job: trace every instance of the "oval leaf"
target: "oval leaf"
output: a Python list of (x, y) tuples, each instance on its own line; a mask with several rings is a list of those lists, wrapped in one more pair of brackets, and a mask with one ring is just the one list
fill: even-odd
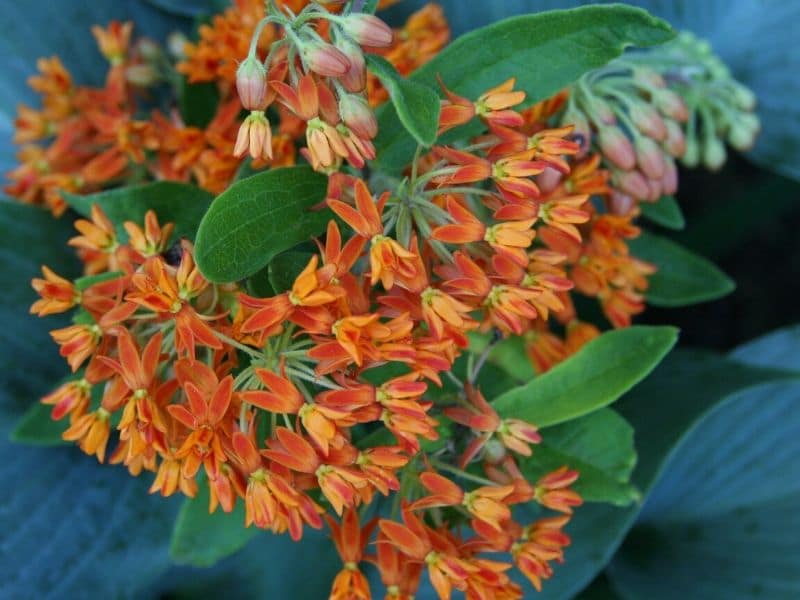
[[(412, 81), (432, 87), (437, 86), (436, 75), (440, 76), (448, 88), (471, 99), (512, 77), (517, 78), (517, 88), (528, 92), (528, 102), (535, 102), (551, 96), (589, 70), (603, 65), (621, 54), (626, 46), (650, 46), (665, 42), (674, 35), (667, 23), (650, 15), (644, 10), (622, 5), (593, 6), (514, 17), (490, 25), (461, 36), (410, 77)], [(403, 168), (411, 159), (414, 151), (414, 139), (405, 133), (397, 111), (390, 104), (379, 109), (379, 134), (376, 140), (378, 162), (384, 169), (396, 171)]]
[(323, 232), (333, 213), (327, 209), (312, 210), (325, 199), (327, 179), (306, 166), (270, 170), (237, 182), (216, 198), (200, 224), (196, 240), (195, 257), (202, 272), (211, 282), (233, 282), (251, 275), (267, 264), (278, 254)]
[(205, 478), (201, 478), (196, 498), (186, 499), (181, 507), (173, 529), (170, 547), (170, 555), (175, 562), (200, 567), (207, 567), (243, 548), (260, 530), (255, 527), (246, 528), (243, 502), (238, 501), (231, 513), (226, 513), (219, 509), (213, 513), (208, 513), (209, 499), (209, 489)]
[(131, 221), (142, 227), (147, 210), (154, 210), (162, 226), (169, 221), (175, 224), (173, 239), (185, 238), (194, 239), (200, 221), (211, 204), (213, 197), (209, 192), (191, 185), (167, 181), (162, 181), (142, 185), (120, 188), (88, 195), (63, 194), (67, 203), (79, 213), (88, 217), (93, 204), (98, 204), (116, 226), (118, 236), (124, 242), (129, 238), (123, 227), (124, 221)]
[(665, 238), (644, 231), (639, 238), (630, 241), (630, 252), (638, 258), (653, 263), (658, 267), (658, 272), (649, 278), (649, 287), (646, 294), (648, 304), (661, 307), (680, 307), (718, 299), (732, 292), (735, 288), (735, 283), (715, 265), (706, 259)]
[(545, 474), (566, 465), (579, 471), (580, 475), (573, 487), (588, 502), (604, 502), (625, 506), (638, 499), (640, 495), (634, 486), (628, 484), (636, 459), (633, 429), (627, 421), (612, 409), (604, 408), (579, 418), (541, 431), (543, 441), (536, 446), (531, 457), (521, 460), (521, 467), (528, 480), (535, 481)]
[(655, 203), (645, 202), (639, 204), (642, 216), (654, 223), (673, 230), (682, 230), (685, 226), (685, 220), (680, 207), (674, 196), (662, 196), (659, 201)]
[(436, 139), (441, 105), (437, 93), (431, 88), (402, 77), (396, 70), (392, 64), (382, 57), (375, 55), (367, 55), (367, 64), (369, 68), (378, 78), (389, 93), (397, 115), (400, 121), (407, 131), (423, 146), (431, 146)]
[(624, 329), (608, 332), (591, 341), (576, 354), (544, 374), (523, 385), (501, 395), (494, 401), (494, 407), (501, 416), (509, 418), (518, 418), (543, 427), (574, 419), (612, 403), (652, 371), (675, 344), (678, 333), (677, 329), (670, 327), (635, 326)]

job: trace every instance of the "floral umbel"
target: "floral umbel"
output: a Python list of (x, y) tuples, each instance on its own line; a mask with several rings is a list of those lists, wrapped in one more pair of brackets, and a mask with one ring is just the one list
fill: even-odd
[[(438, 72), (440, 101), (433, 104), (433, 143), (412, 145), (397, 168), (384, 167), (380, 138), (385, 116), (415, 91), (408, 77), (445, 49), (450, 35), (440, 7), (428, 5), (394, 31), (376, 15), (358, 10), (365, 2), (238, 1), (200, 27), (196, 42), (174, 35), (167, 50), (144, 38), (135, 41), (131, 22), (92, 29), (109, 69), (102, 88), (79, 86), (57, 57), (42, 59), (30, 85), (42, 95), (42, 109), (20, 106), (15, 138), (22, 146), (6, 192), (24, 202), (44, 205), (57, 217), (66, 215), (74, 196), (151, 181), (181, 181), (217, 195), (296, 163), (327, 177), (327, 191), (296, 216), (297, 221), (325, 214), (324, 225), (302, 240), (278, 278), (270, 265), (266, 289), (250, 277), (225, 282), (205, 269), (202, 233), (175, 239), (176, 225), (148, 206), (137, 218), (118, 218), (113, 204), (90, 203), (70, 242), (84, 263), (85, 276), (73, 281), (45, 267), (32, 285), (40, 297), (30, 310), (40, 316), (72, 311), (73, 324), (50, 332), (73, 375), (42, 400), (65, 426), (63, 437), (97, 458), (152, 477), (151, 493), (194, 497), (207, 485), (210, 512), (245, 508), (242, 526), (260, 528), (301, 540), (307, 529), (327, 529), (342, 563), (329, 597), (342, 600), (371, 598), (365, 563), (376, 566), (387, 598), (412, 598), (425, 577), (442, 599), (457, 591), (476, 599), (524, 597), (513, 567), (539, 591), (570, 546), (569, 521), (583, 503), (581, 463), (536, 461), (554, 419), (526, 419), (492, 397), (524, 383), (525, 375), (496, 375), (506, 348), (537, 378), (578, 353), (607, 329), (625, 329), (646, 307), (646, 294), (657, 265), (637, 257), (628, 244), (639, 236), (641, 208), (678, 188), (677, 160), (717, 168), (725, 158), (724, 139), (736, 148), (750, 147), (758, 130), (752, 94), (729, 76), (687, 36), (660, 48), (628, 54), (586, 74), (551, 97), (532, 103), (524, 72), (480, 88)], [(190, 122), (178, 109), (152, 108), (151, 94), (175, 80), (186, 86), (213, 84), (216, 101), (204, 120)], [(375, 54), (385, 59), (402, 84), (374, 76), (367, 67)]]

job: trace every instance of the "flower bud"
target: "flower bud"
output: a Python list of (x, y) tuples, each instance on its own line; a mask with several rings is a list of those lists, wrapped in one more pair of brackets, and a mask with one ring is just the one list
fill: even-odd
[(702, 150), (703, 156), (703, 163), (709, 170), (716, 171), (720, 169), (725, 162), (727, 155), (724, 145), (717, 137), (710, 135), (705, 139)]
[(125, 79), (132, 85), (138, 87), (145, 88), (153, 86), (159, 82), (160, 78), (158, 72), (151, 64), (136, 64), (130, 66), (125, 69)]
[(734, 93), (733, 96), (736, 106), (742, 110), (751, 111), (755, 109), (757, 101), (756, 96), (750, 89), (745, 86), (734, 81), (733, 84), (733, 89)]
[(622, 169), (629, 170), (635, 167), (636, 162), (636, 158), (633, 147), (630, 141), (620, 128), (613, 126), (600, 128), (598, 136), (598, 141), (603, 155), (612, 163)]
[(622, 216), (627, 215), (632, 210), (636, 203), (632, 197), (618, 190), (612, 189), (608, 204), (608, 208), (611, 213)]
[(649, 187), (649, 194), (645, 197), (641, 199), (648, 202), (657, 202), (662, 195), (663, 188), (661, 179), (647, 179), (647, 183)]
[(246, 60), (242, 62), (237, 71), (236, 78), (236, 85), (238, 94), (242, 105), (245, 110), (263, 110), (267, 91), (266, 70), (261, 62), (254, 56), (248, 56)]
[(668, 195), (676, 194), (678, 187), (678, 171), (674, 160), (672, 158), (665, 160), (665, 166), (664, 175), (662, 178), (661, 183), (663, 194)]
[(665, 123), (659, 113), (651, 105), (641, 102), (636, 102), (630, 108), (630, 116), (637, 128), (645, 135), (658, 141), (663, 141), (667, 134)]
[(612, 182), (620, 191), (637, 199), (647, 198), (651, 192), (647, 180), (641, 172), (635, 170), (625, 171), (615, 170), (612, 175)]
[(541, 193), (547, 194), (553, 191), (559, 184), (562, 178), (562, 174), (557, 170), (551, 167), (545, 167), (543, 172), (536, 176), (536, 183)]
[(700, 163), (700, 150), (699, 143), (696, 137), (688, 137), (686, 140), (685, 151), (681, 157), (681, 161), (687, 168), (694, 168)]
[(612, 125), (616, 124), (617, 120), (613, 111), (609, 104), (604, 100), (598, 97), (592, 97), (588, 111), (592, 120), (599, 124)]
[(154, 62), (160, 60), (162, 53), (160, 46), (155, 42), (147, 38), (142, 38), (136, 42), (135, 48), (137, 52), (142, 59), (148, 62)]
[(324, 42), (311, 41), (304, 43), (301, 53), (308, 68), (322, 76), (333, 77), (340, 77), (346, 74), (350, 68), (350, 63), (346, 56), (334, 46)]
[(184, 60), (186, 57), (186, 46), (188, 41), (185, 35), (179, 32), (172, 32), (167, 39), (167, 48), (172, 57), (178, 60)]
[(637, 163), (642, 172), (650, 179), (659, 179), (663, 176), (664, 168), (663, 150), (650, 138), (639, 135), (635, 142), (636, 157)]
[(360, 44), (369, 47), (389, 47), (392, 43), (394, 34), (391, 28), (387, 25), (379, 18), (371, 14), (357, 13), (352, 13), (337, 21), (344, 31)]
[(666, 119), (665, 123), (667, 130), (667, 137), (663, 144), (663, 146), (668, 153), (675, 157), (682, 157), (686, 150), (686, 140), (682, 129), (678, 123), (671, 119)]
[(579, 144), (579, 150), (576, 156), (579, 159), (587, 155), (590, 149), (592, 136), (590, 124), (585, 114), (580, 110), (570, 106), (563, 116), (561, 122), (561, 126), (573, 125), (574, 127), (571, 136), (574, 141)]
[(347, 39), (337, 40), (337, 46), (347, 58), (350, 64), (348, 71), (340, 77), (340, 81), (347, 91), (356, 93), (364, 90), (366, 86), (366, 66), (363, 52), (359, 46), (353, 42)]
[(673, 91), (668, 89), (662, 89), (654, 94), (654, 101), (656, 106), (661, 113), (670, 118), (680, 122), (685, 122), (689, 117), (688, 109), (682, 97)]
[(644, 84), (646, 86), (658, 88), (666, 88), (666, 82), (660, 74), (654, 70), (646, 67), (641, 67), (634, 70), (634, 81)]
[(343, 122), (357, 135), (362, 138), (371, 139), (377, 135), (378, 126), (374, 114), (366, 100), (361, 96), (354, 94), (344, 94), (339, 101), (339, 113)]
[(753, 145), (760, 129), (760, 123), (757, 116), (750, 113), (745, 113), (739, 115), (735, 121), (733, 122), (728, 135), (728, 141), (734, 148), (740, 151), (745, 151), (750, 149)]

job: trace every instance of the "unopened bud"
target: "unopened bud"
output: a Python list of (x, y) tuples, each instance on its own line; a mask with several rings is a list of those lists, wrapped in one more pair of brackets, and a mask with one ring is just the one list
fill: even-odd
[(666, 87), (666, 82), (660, 74), (654, 70), (646, 67), (643, 67), (634, 69), (634, 80), (643, 84), (646, 86), (650, 86), (658, 88), (662, 88)]
[(620, 191), (637, 199), (647, 198), (650, 193), (650, 188), (644, 175), (640, 172), (635, 170), (627, 171), (623, 171), (615, 170), (612, 175), (612, 182)]
[(673, 91), (668, 89), (661, 89), (654, 96), (654, 101), (656, 106), (661, 113), (670, 118), (680, 122), (685, 122), (689, 117), (688, 109), (682, 97)]
[(709, 170), (716, 171), (720, 169), (725, 162), (727, 155), (724, 145), (716, 136), (709, 135), (704, 142), (703, 149), (703, 163)]
[(675, 121), (671, 119), (665, 119), (665, 123), (667, 130), (667, 137), (663, 144), (663, 146), (668, 153), (673, 156), (679, 158), (683, 156), (686, 150), (686, 140), (681, 126)]
[(681, 161), (686, 167), (691, 168), (697, 167), (700, 161), (700, 148), (697, 138), (693, 136), (686, 138), (686, 144), (685, 151), (681, 157)]
[(361, 13), (352, 13), (337, 21), (344, 31), (360, 44), (369, 47), (389, 47), (392, 43), (394, 34), (391, 28), (387, 25), (379, 18), (373, 15)]
[(177, 60), (182, 60), (186, 58), (186, 45), (188, 41), (185, 35), (179, 32), (172, 32), (167, 39), (167, 48), (170, 54)]
[(750, 113), (745, 113), (739, 115), (731, 125), (728, 137), (728, 141), (736, 150), (743, 151), (749, 150), (753, 145), (760, 130), (760, 123), (757, 116)]
[(346, 74), (350, 68), (350, 64), (346, 56), (334, 46), (324, 42), (310, 41), (305, 43), (302, 48), (302, 54), (308, 68), (322, 76), (331, 77), (340, 77)]
[(662, 181), (659, 179), (648, 179), (647, 183), (649, 187), (649, 194), (644, 198), (641, 199), (653, 203), (658, 201), (662, 195), (663, 188), (662, 187)]
[(633, 147), (630, 141), (620, 128), (613, 126), (600, 128), (598, 136), (598, 141), (602, 153), (606, 159), (622, 169), (629, 170), (635, 166), (636, 162), (636, 158)]
[(663, 150), (650, 138), (643, 136), (639, 136), (635, 142), (635, 147), (637, 163), (642, 172), (650, 179), (659, 179), (663, 176), (664, 168)]
[(158, 71), (151, 64), (137, 64), (129, 66), (125, 70), (125, 78), (132, 86), (144, 88), (151, 87), (157, 84), (160, 79)]
[(346, 74), (340, 77), (340, 81), (347, 91), (356, 93), (363, 91), (366, 86), (366, 66), (363, 52), (359, 46), (353, 42), (347, 39), (337, 40), (337, 46), (348, 59), (350, 66)]
[(553, 191), (559, 184), (562, 178), (562, 173), (551, 167), (545, 167), (543, 172), (536, 176), (536, 183), (539, 189), (542, 194), (547, 194)]
[(665, 166), (664, 175), (661, 181), (662, 190), (665, 195), (671, 195), (676, 193), (678, 189), (678, 171), (674, 160), (670, 158), (665, 161)]
[(662, 141), (666, 138), (667, 132), (665, 124), (659, 113), (650, 105), (643, 102), (635, 102), (630, 108), (630, 116), (637, 128), (645, 135), (658, 141)]
[(598, 97), (593, 97), (588, 108), (591, 117), (597, 124), (612, 125), (616, 124), (617, 120), (613, 110), (606, 101)]
[(576, 157), (580, 159), (584, 157), (589, 152), (591, 145), (591, 128), (588, 120), (585, 114), (580, 110), (571, 106), (562, 117), (561, 126), (574, 125), (571, 137), (579, 146), (579, 151)]
[(622, 216), (627, 215), (632, 210), (636, 203), (631, 196), (615, 189), (612, 189), (608, 203), (608, 208), (611, 213)]
[(136, 42), (136, 51), (142, 59), (148, 62), (154, 62), (160, 59), (162, 54), (162, 51), (159, 45), (154, 41), (147, 38), (142, 38)]
[(733, 82), (733, 87), (734, 93), (733, 95), (736, 106), (742, 110), (751, 111), (755, 109), (757, 101), (756, 95), (747, 87), (737, 82)]
[(376, 119), (373, 112), (365, 99), (361, 96), (354, 94), (344, 94), (339, 101), (339, 113), (343, 122), (357, 135), (362, 138), (371, 139), (377, 135), (378, 128)]
[(245, 110), (263, 110), (265, 103), (267, 91), (266, 70), (260, 60), (253, 56), (248, 56), (246, 60), (242, 62), (237, 71), (236, 78), (236, 85), (239, 97), (242, 105)]

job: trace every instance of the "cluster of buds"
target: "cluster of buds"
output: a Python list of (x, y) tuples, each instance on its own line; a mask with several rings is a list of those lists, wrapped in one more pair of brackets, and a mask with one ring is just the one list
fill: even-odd
[(616, 214), (627, 214), (641, 201), (656, 202), (661, 196), (675, 194), (678, 183), (678, 174), (675, 159), (682, 157), (687, 148), (683, 127), (689, 116), (686, 104), (679, 94), (669, 88), (664, 78), (650, 66), (631, 63), (626, 58), (613, 61), (607, 66), (585, 75), (573, 88), (563, 118), (564, 122), (577, 123), (587, 152), (592, 139), (596, 142), (611, 173), (611, 183), (614, 190), (609, 199), (609, 209)]
[[(394, 32), (376, 16), (363, 13), (334, 14), (317, 4), (310, 4), (296, 15), (287, 8), (282, 13), (272, 2), (270, 13), (260, 21), (254, 32), (248, 56), (241, 64), (236, 75), (236, 85), (242, 105), (250, 114), (241, 126), (234, 151), (235, 156), (242, 156), (248, 152), (253, 158), (270, 159), (272, 150), (271, 127), (264, 111), (276, 98), (305, 124), (307, 147), (302, 151), (316, 170), (334, 172), (345, 159), (356, 168), (364, 167), (365, 161), (376, 158), (372, 140), (377, 133), (377, 123), (366, 95), (367, 75), (363, 48), (386, 48), (392, 44)], [(271, 23), (278, 24), (283, 28), (284, 36), (272, 43), (267, 58), (262, 62), (257, 53), (259, 38), (264, 27)]]
[(753, 146), (760, 130), (760, 122), (754, 111), (756, 104), (755, 93), (733, 78), (728, 68), (713, 52), (707, 41), (697, 38), (689, 32), (683, 32), (672, 42), (659, 49), (665, 63), (661, 71), (671, 87), (684, 98), (689, 110), (689, 118), (686, 128), (686, 150), (681, 161), (688, 167), (696, 167), (701, 163), (707, 168), (715, 171), (722, 167), (726, 159), (725, 141), (738, 151), (746, 151)]

